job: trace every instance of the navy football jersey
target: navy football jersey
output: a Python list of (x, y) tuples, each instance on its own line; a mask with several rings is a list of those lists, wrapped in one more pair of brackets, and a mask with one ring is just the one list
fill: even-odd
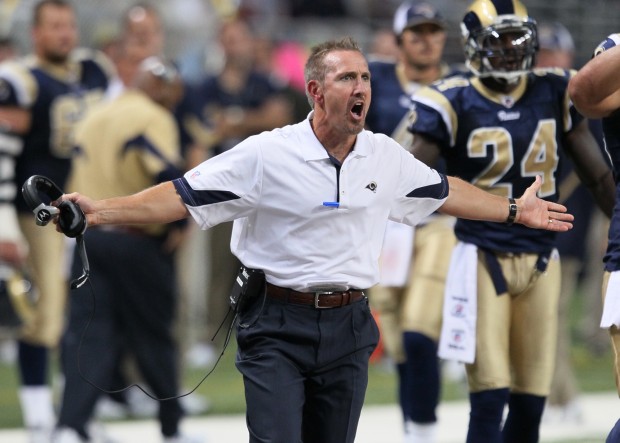
[[(21, 136), (23, 147), (16, 163), (15, 182), (19, 188), (31, 176), (37, 174), (47, 176), (60, 187), (64, 187), (71, 165), (71, 157), (74, 146), (73, 133), (75, 126), (84, 116), (88, 108), (102, 99), (113, 71), (112, 66), (102, 54), (82, 49), (74, 51), (68, 70), (44, 64), (32, 56), (5, 66), (0, 71), (4, 93), (0, 95), (0, 106), (19, 106), (29, 109), (31, 116), (30, 130)], [(29, 211), (20, 195), (16, 195), (15, 203), (20, 211)]]
[(368, 111), (366, 122), (367, 128), (373, 132), (385, 134), (393, 138), (405, 147), (409, 147), (411, 136), (407, 130), (408, 122), (406, 117), (411, 108), (411, 95), (422, 85), (407, 83), (403, 75), (397, 75), (396, 63), (376, 61), (369, 63), (369, 70), (371, 74), (371, 105)]
[[(552, 201), (558, 201), (560, 157), (559, 153), (565, 133), (571, 130), (581, 116), (574, 112), (566, 88), (572, 72), (561, 69), (535, 70), (522, 79), (516, 90), (506, 95), (490, 90), (483, 85), (479, 78), (453, 77), (436, 83), (419, 91), (414, 97), (415, 108), (410, 129), (413, 134), (423, 134), (438, 143), (449, 175), (457, 176), (491, 193), (506, 197), (519, 197), (538, 175), (543, 177), (539, 197)], [(528, 228), (522, 225), (507, 226), (503, 224), (459, 219), (455, 227), (456, 236), (464, 242), (476, 244), (480, 248), (504, 252), (549, 252), (553, 247), (556, 236), (553, 232)]]
[[(373, 132), (386, 134), (394, 139), (406, 148), (410, 147), (412, 136), (407, 129), (410, 123), (408, 116), (412, 107), (411, 96), (424, 85), (420, 83), (407, 81), (403, 72), (399, 71), (398, 65), (394, 62), (376, 61), (369, 63), (369, 70), (371, 74), (371, 87), (372, 91), (371, 104), (366, 119), (366, 127)], [(446, 65), (442, 65), (442, 78), (452, 75), (457, 71)]]
[(605, 141), (605, 147), (611, 159), (616, 183), (616, 198), (614, 210), (614, 214), (611, 221), (609, 232), (607, 253), (604, 258), (606, 270), (611, 272), (620, 270), (620, 217), (616, 216), (620, 208), (620, 111), (616, 111), (612, 115), (603, 119), (603, 129)]
[[(267, 76), (257, 72), (251, 72), (247, 78), (243, 87), (238, 91), (229, 91), (222, 86), (217, 75), (208, 77), (192, 91), (191, 106), (195, 115), (209, 127), (214, 114), (219, 112), (236, 113), (241, 117), (244, 109), (256, 109), (263, 105), (267, 100), (277, 94), (283, 93), (283, 88)], [(217, 155), (231, 148), (241, 141), (242, 137), (233, 137), (222, 140), (219, 145), (214, 147), (214, 151)]]

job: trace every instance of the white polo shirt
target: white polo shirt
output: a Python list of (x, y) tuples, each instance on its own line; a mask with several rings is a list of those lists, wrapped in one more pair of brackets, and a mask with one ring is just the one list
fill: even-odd
[(398, 222), (414, 225), (441, 206), (449, 193), (445, 177), (416, 159), (396, 142), (385, 135), (364, 131), (358, 134), (354, 149), (346, 158), (339, 171), (315, 135), (309, 123), (312, 113), (303, 122), (250, 137), (233, 148), (204, 162), (186, 173), (175, 185), (192, 216), (204, 230), (222, 222), (235, 219), (230, 249), (245, 266), (264, 270), (268, 282), (300, 291), (323, 285), (368, 288), (376, 284), (379, 278), (378, 261), (388, 218)]

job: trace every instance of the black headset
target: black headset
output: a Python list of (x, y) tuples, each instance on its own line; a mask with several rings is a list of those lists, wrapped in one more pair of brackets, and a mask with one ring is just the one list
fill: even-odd
[[(29, 208), (34, 212), (37, 225), (44, 226), (58, 216), (58, 225), (63, 233), (69, 237), (76, 238), (78, 250), (83, 265), (83, 274), (71, 282), (71, 289), (80, 288), (89, 278), (90, 270), (85, 248), (84, 237), (83, 235), (87, 227), (86, 217), (79, 205), (74, 202), (67, 200), (60, 202), (56, 207), (52, 203), (60, 198), (63, 194), (62, 190), (49, 178), (38, 175), (33, 175), (22, 185), (22, 195)], [(132, 387), (136, 387), (149, 397), (158, 401), (164, 401), (184, 397), (194, 392), (214, 370), (222, 357), (230, 339), (234, 320), (226, 336), (224, 347), (215, 364), (194, 388), (183, 394), (165, 398), (159, 398), (153, 395), (136, 383), (117, 390), (110, 390), (102, 388), (90, 380), (82, 373), (79, 354), (86, 331), (94, 315), (94, 306), (93, 312), (87, 322), (78, 347), (77, 365), (80, 376), (93, 387), (103, 392), (110, 394), (123, 392)], [(41, 197), (41, 193), (47, 197), (45, 202)], [(93, 294), (93, 303), (96, 301)]]
[[(83, 235), (87, 226), (86, 217), (78, 204), (68, 200), (60, 202), (57, 206), (51, 205), (53, 201), (58, 200), (63, 194), (62, 190), (49, 178), (39, 175), (33, 175), (22, 185), (22, 194), (26, 203), (35, 215), (35, 223), (40, 226), (44, 226), (58, 216), (58, 225), (63, 233), (70, 238), (76, 238), (79, 253), (83, 267), (83, 274), (71, 282), (71, 289), (80, 288), (88, 279), (90, 270), (88, 260), (86, 255)], [(44, 201), (41, 197), (42, 194), (48, 198)]]

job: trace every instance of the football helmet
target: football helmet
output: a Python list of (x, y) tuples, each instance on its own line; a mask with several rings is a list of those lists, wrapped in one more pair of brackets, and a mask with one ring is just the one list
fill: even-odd
[(595, 57), (608, 50), (620, 44), (620, 33), (610, 35), (596, 47), (592, 56)]
[(461, 24), (461, 29), (467, 66), (475, 76), (501, 78), (512, 82), (517, 81), (519, 77), (530, 71), (534, 65), (537, 50), (539, 46), (536, 21), (529, 16), (525, 7), (519, 0), (476, 0), (469, 6)]

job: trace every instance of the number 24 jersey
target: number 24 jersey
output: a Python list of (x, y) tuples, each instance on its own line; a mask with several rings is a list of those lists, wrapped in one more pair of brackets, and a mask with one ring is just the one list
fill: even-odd
[[(543, 182), (538, 196), (547, 200), (557, 201), (562, 144), (564, 137), (582, 118), (572, 107), (566, 90), (572, 71), (561, 69), (536, 70), (521, 78), (518, 87), (508, 95), (489, 90), (477, 77), (458, 76), (439, 81), (413, 95), (414, 105), (409, 129), (414, 135), (421, 134), (437, 142), (445, 159), (448, 174), (459, 177), (491, 193), (507, 197), (519, 197), (539, 174)], [(458, 219), (455, 229), (456, 235), (461, 240), (489, 250), (504, 252), (545, 252), (552, 249), (555, 237), (554, 233), (542, 230), (534, 230), (521, 225), (507, 226), (502, 224)]]

